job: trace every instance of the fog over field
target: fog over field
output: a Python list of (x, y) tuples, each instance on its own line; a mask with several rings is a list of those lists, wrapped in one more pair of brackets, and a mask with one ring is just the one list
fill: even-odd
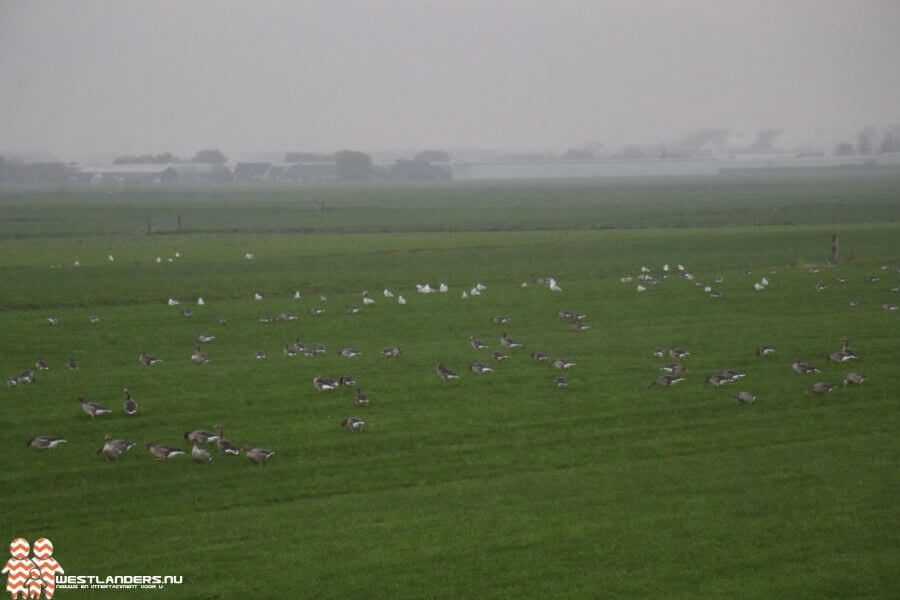
[(882, 127), (900, 121), (900, 35), (900, 4), (892, 0), (841, 1), (827, 0), (740, 2), (689, 0), (634, 3), (622, 1), (299, 2), (283, 0), (255, 2), (20, 2), (1, 0), (0, 9), (0, 151), (51, 155), (64, 161), (160, 152), (189, 155), (199, 148), (218, 148), (234, 159), (245, 153), (296, 150), (331, 152), (349, 147), (368, 152), (427, 148), (559, 152), (574, 147), (608, 148), (673, 140), (710, 127), (728, 131), (735, 144), (751, 144), (761, 129), (785, 130), (780, 143), (829, 150), (839, 141), (853, 142), (866, 126)]

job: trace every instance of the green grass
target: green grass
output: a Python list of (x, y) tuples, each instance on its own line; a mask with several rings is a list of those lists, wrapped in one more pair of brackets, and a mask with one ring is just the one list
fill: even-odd
[[(68, 575), (178, 574), (186, 581), (165, 593), (186, 598), (276, 597), (478, 598), (607, 597), (888, 598), (897, 587), (898, 315), (880, 308), (900, 295), (889, 290), (900, 282), (900, 177), (842, 175), (575, 184), (251, 192), (204, 199), (149, 194), (2, 196), (0, 255), (0, 374), (13, 375), (43, 356), (52, 366), (34, 385), (5, 390), (6, 432), (0, 441), (3, 536), (49, 537)], [(278, 453), (264, 466), (218, 455), (211, 465), (196, 465), (184, 456), (162, 465), (149, 459), (144, 441), (179, 445), (183, 432), (218, 422), (236, 442), (271, 447)], [(488, 322), (498, 312), (513, 318), (505, 329), (526, 345), (488, 376), (474, 376), (467, 365), (484, 356), (467, 345), (472, 334), (497, 347), (501, 329)], [(726, 296), (715, 302), (684, 278), (670, 277), (641, 295), (618, 278), (664, 264), (683, 264)], [(658, 345), (687, 347), (689, 380), (670, 389), (647, 388), (659, 369), (649, 350)], [(861, 388), (839, 388), (823, 399), (803, 393), (811, 379), (790, 371), (794, 355), (819, 365), (823, 381), (837, 382), (852, 368), (870, 377)], [(314, 227), (322, 233), (293, 233), (307, 193), (327, 195), (345, 216)], [(316, 373), (354, 374), (373, 402), (358, 409), (348, 389), (320, 395), (310, 384)], [(146, 236), (139, 223), (153, 212), (181, 212), (191, 233)], [(555, 390), (556, 371), (529, 358), (534, 348), (575, 360), (568, 390)], [(95, 453), (105, 433), (138, 442), (118, 463), (104, 463)], [(279, 348), (295, 338), (329, 345), (327, 357), (285, 359)], [(748, 377), (721, 390), (705, 385), (705, 374), (726, 366), (745, 370)], [(46, 453), (24, 448), (25, 439), (44, 432), (65, 435), (70, 443)], [(861, 358), (849, 367), (824, 360), (846, 334)], [(200, 368), (187, 360), (200, 331), (218, 336), (206, 348), (214, 362)], [(555, 315), (560, 308), (586, 312), (593, 329), (576, 333)], [(115, 410), (92, 423), (74, 399), (80, 393)], [(842, 265), (831, 269), (822, 264), (833, 232), (841, 234)], [(133, 420), (120, 412), (122, 387), (133, 390), (142, 412)], [(356, 316), (344, 313), (366, 288), (378, 301)], [(460, 371), (462, 379), (446, 384), (433, 373), (439, 360)], [(356, 435), (337, 426), (349, 414), (366, 418), (366, 431)], [(449, 294), (418, 295), (415, 283), (449, 283)], [(758, 393), (757, 403), (743, 407), (729, 398), (737, 387)], [(264, 325), (258, 316), (296, 311), (298, 321)], [(135, 359), (141, 348), (165, 358), (164, 364), (145, 368)], [(114, 592), (59, 590), (58, 597), (116, 597)], [(482, 296), (463, 301), (458, 294), (480, 282), (489, 288)], [(534, 282), (549, 273), (563, 286), (559, 295)], [(776, 356), (758, 360), (753, 349), (763, 342), (776, 346)], [(385, 345), (400, 345), (404, 355), (390, 361), (377, 354)], [(408, 297), (403, 307), (380, 296), (386, 286)], [(16, 230), (10, 223), (28, 213), (43, 219)], [(345, 344), (365, 352), (355, 360), (336, 356)], [(487, 205), (482, 221), (459, 209)], [(772, 283), (763, 293), (751, 287), (764, 274)], [(328, 312), (313, 319), (305, 311), (320, 303)], [(76, 373), (63, 368), (70, 355), (82, 364)], [(229, 209), (226, 214), (208, 214), (209, 202)], [(270, 353), (265, 362), (252, 359), (258, 348)]]

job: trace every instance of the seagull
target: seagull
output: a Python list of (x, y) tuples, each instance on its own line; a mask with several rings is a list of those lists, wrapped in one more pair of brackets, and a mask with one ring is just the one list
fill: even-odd
[(198, 335), (197, 341), (201, 343), (209, 343), (215, 340), (215, 336), (208, 334), (206, 334), (202, 333)]
[(248, 261), (254, 260), (255, 256), (253, 253), (247, 252), (246, 252), (244, 256), (244, 259)]
[(765, 288), (766, 287), (759, 283), (754, 283), (754, 287), (757, 291), (761, 291), (765, 289)]
[(177, 252), (176, 250), (175, 254), (175, 258), (180, 258), (180, 252)]
[(320, 300), (321, 302), (325, 302), (327, 301), (327, 297), (323, 294), (324, 295), (320, 295)]
[(487, 287), (480, 283), (477, 283), (475, 287), (479, 292), (486, 291), (487, 289)]
[(78, 399), (82, 404), (82, 408), (86, 413), (90, 415), (93, 421), (95, 416), (112, 413), (111, 410), (99, 404), (87, 401), (84, 397), (79, 396)]
[(155, 262), (158, 264), (162, 262), (162, 260), (160, 256), (157, 256)]
[(203, 297), (198, 297), (197, 301), (197, 305), (201, 306), (205, 305), (205, 301), (204, 301)]
[(445, 380), (458, 379), (459, 377), (454, 371), (447, 367), (443, 363), (439, 363), (436, 368), (436, 371), (439, 376), (440, 377)]
[(404, 305), (406, 304), (406, 300), (401, 294), (398, 298), (398, 304)]
[(768, 278), (764, 277), (760, 280), (760, 284), (763, 286), (768, 286), (769, 284)]
[(447, 284), (442, 282), (439, 286), (439, 292), (444, 293), (448, 292), (449, 288)]
[(180, 304), (181, 303), (177, 300), (173, 298), (169, 298), (167, 303), (168, 303), (169, 306), (172, 306)]
[(560, 292), (562, 291), (555, 280), (551, 278), (549, 282), (549, 289), (552, 291), (556, 292)]
[(468, 298), (468, 294), (464, 289), (461, 294), (461, 298), (463, 299), (467, 299)]
[(383, 296), (386, 298), (393, 298), (394, 296), (393, 292), (386, 288), (386, 289), (383, 290)]
[(123, 391), (125, 395), (123, 406), (125, 413), (130, 416), (135, 416), (138, 411), (138, 406), (132, 395), (126, 387)]
[(157, 460), (161, 461), (165, 461), (179, 455), (184, 454), (184, 451), (180, 449), (151, 443), (147, 443), (146, 446), (151, 455)]
[(108, 261), (113, 263), (114, 259), (113, 255), (109, 254), (108, 257)]
[(58, 324), (58, 318), (54, 316), (51, 316), (47, 317), (47, 320), (50, 324), (54, 326)]
[(295, 291), (293, 295), (293, 299), (297, 300), (301, 299), (301, 295), (300, 291)]
[(473, 287), (469, 292), (470, 296), (477, 296), (481, 294), (481, 291), (476, 288)]
[(353, 431), (361, 432), (362, 429), (365, 423), (363, 420), (357, 417), (348, 417), (342, 421), (341, 426), (349, 429)]
[(263, 297), (260, 293), (256, 292), (253, 297), (254, 299), (258, 301), (263, 299)]
[(30, 447), (43, 450), (52, 449), (63, 443), (67, 443), (67, 440), (60, 436), (42, 435), (30, 439), (26, 441), (26, 447)]
[(646, 287), (642, 285), (638, 284), (636, 287), (636, 291), (640, 293), (646, 291)]
[(122, 456), (125, 452), (133, 446), (133, 442), (128, 440), (116, 439), (110, 439), (109, 435), (105, 435), (103, 446), (97, 450), (97, 454), (102, 454), (105, 459), (117, 459)]

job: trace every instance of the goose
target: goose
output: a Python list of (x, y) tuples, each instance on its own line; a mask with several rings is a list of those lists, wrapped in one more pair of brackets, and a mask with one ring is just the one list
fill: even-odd
[(495, 315), (491, 317), (491, 323), (500, 325), (501, 324), (505, 324), (509, 322), (509, 318), (504, 315)]
[(888, 303), (884, 303), (882, 306), (883, 309), (890, 312), (891, 311), (896, 311), (898, 307), (896, 304)]
[(288, 311), (283, 311), (274, 319), (277, 321), (292, 321), (297, 320), (297, 316), (293, 313)]
[(205, 305), (205, 301), (203, 297), (198, 297), (197, 301), (197, 305), (199, 306), (203, 306)]
[(194, 363), (200, 365), (204, 365), (209, 363), (210, 359), (198, 347), (192, 355), (191, 354), (190, 360)]
[(350, 347), (344, 347), (340, 352), (340, 356), (349, 358), (353, 358), (362, 355), (361, 351), (355, 349)]
[(619, 279), (621, 283), (632, 283), (633, 281), (633, 277), (629, 276), (624, 276)]
[(538, 362), (544, 362), (549, 360), (549, 356), (545, 353), (539, 350), (535, 350), (531, 355), (532, 359)]
[(288, 357), (292, 357), (296, 356), (296, 351), (295, 347), (289, 344), (285, 344), (283, 347), (283, 352), (284, 356)]
[(339, 385), (346, 387), (352, 387), (356, 385), (356, 380), (354, 376), (350, 375), (345, 375), (340, 377), (339, 381)]
[(458, 379), (459, 377), (454, 371), (447, 367), (443, 363), (439, 363), (436, 368), (436, 371), (439, 376), (440, 377), (445, 380)]
[(392, 358), (400, 355), (401, 351), (398, 347), (394, 346), (390, 346), (381, 350), (382, 355), (387, 358)]
[(312, 316), (317, 316), (325, 313), (325, 309), (320, 307), (314, 306), (309, 309), (308, 314)]
[(808, 267), (806, 271), (807, 271), (808, 274), (818, 274), (820, 271), (820, 269), (816, 267)]
[(97, 450), (97, 454), (102, 454), (105, 459), (117, 459), (133, 446), (133, 442), (121, 439), (110, 439), (109, 434), (104, 437), (104, 442), (100, 449)]
[(27, 370), (20, 373), (17, 377), (17, 382), (20, 384), (30, 383), (34, 383), (36, 379), (35, 375), (31, 370)]
[(361, 432), (363, 427), (365, 423), (361, 418), (357, 417), (348, 417), (341, 422), (341, 426), (345, 428), (349, 429), (353, 431)]
[(743, 373), (735, 369), (722, 369), (714, 374), (720, 377), (732, 381), (745, 377), (745, 373)]
[(358, 406), (365, 406), (369, 404), (369, 397), (366, 393), (359, 392), (355, 395), (355, 399)]
[(680, 360), (690, 355), (690, 353), (681, 348), (677, 347), (674, 347), (669, 350), (669, 356), (677, 360)]
[(183, 309), (181, 312), (181, 316), (185, 318), (189, 318), (193, 317), (193, 313), (191, 309)]
[(227, 317), (223, 316), (219, 316), (216, 321), (220, 324), (225, 324), (227, 321)]
[[(724, 279), (724, 277), (720, 275), (717, 275), (714, 280), (714, 284), (715, 283), (718, 285), (723, 283)], [(762, 285), (766, 285), (765, 283)]]
[(848, 355), (842, 351), (837, 351), (829, 354), (828, 359), (832, 362), (837, 362), (839, 363), (846, 362), (855, 358), (854, 356)]
[(112, 413), (111, 410), (99, 404), (87, 401), (86, 398), (79, 396), (78, 399), (81, 402), (83, 411), (91, 416), (92, 420), (93, 420), (95, 416)]
[(407, 304), (406, 303), (406, 299), (403, 297), (405, 296), (400, 295), (397, 300), (398, 304), (403, 305)]
[(266, 358), (266, 352), (262, 350), (258, 350), (255, 354), (255, 357), (257, 360), (261, 360)]
[(30, 447), (43, 450), (52, 449), (63, 443), (68, 441), (62, 437), (50, 435), (41, 435), (27, 440), (26, 447)]
[(322, 355), (326, 354), (327, 350), (327, 348), (325, 344), (317, 344), (313, 350), (314, 355)]
[(195, 444), (205, 445), (204, 444), (218, 441), (219, 437), (218, 433), (205, 430), (196, 430), (184, 433), (183, 438)]
[(714, 374), (707, 377), (707, 383), (715, 387), (720, 387), (729, 383), (733, 380), (727, 377), (722, 376), (718, 374)]
[(724, 293), (719, 291), (720, 292), (715, 292), (709, 295), (710, 298), (716, 300), (720, 300), (724, 297)]
[(872, 275), (871, 274), (868, 278), (870, 282), (874, 282), (872, 283), (879, 282), (880, 280), (880, 278), (876, 276)]
[(124, 412), (129, 416), (133, 416), (137, 415), (138, 411), (138, 406), (132, 395), (126, 387), (123, 391), (125, 395), (123, 404)]
[(394, 296), (393, 292), (386, 288), (383, 291), (383, 296), (386, 298), (393, 298)]
[(74, 358), (70, 358), (67, 363), (67, 368), (70, 370), (78, 370), (79, 366), (77, 362)]
[(687, 371), (681, 363), (668, 363), (661, 366), (660, 370), (667, 374), (678, 375)]
[(849, 372), (843, 380), (843, 386), (845, 387), (849, 385), (859, 385), (863, 383), (866, 379), (864, 375), (854, 372)]
[(792, 365), (792, 369), (799, 374), (808, 374), (816, 372), (821, 372), (817, 368), (805, 362), (800, 361), (795, 359)]
[(746, 391), (735, 391), (732, 396), (736, 401), (746, 404), (751, 404), (757, 399), (756, 395)]
[(207, 334), (203, 333), (202, 333), (198, 335), (197, 341), (201, 343), (209, 343), (215, 340), (216, 339), (214, 335)]
[(815, 287), (816, 291), (823, 291), (827, 289), (827, 285), (821, 282), (816, 282)]
[(850, 308), (854, 308), (858, 306), (858, 304), (856, 300), (852, 299), (850, 299), (848, 303)]
[(653, 357), (656, 358), (663, 358), (666, 352), (665, 348), (660, 347), (656, 347), (652, 352)]
[(352, 305), (347, 307), (346, 312), (349, 314), (358, 314), (361, 310), (360, 308), (354, 305)]
[(757, 356), (762, 357), (766, 356), (775, 352), (774, 348), (768, 345), (762, 345), (757, 348), (756, 352)]
[(182, 450), (177, 448), (147, 442), (146, 447), (155, 460), (161, 461), (165, 461), (177, 456), (186, 453)]
[(831, 391), (836, 385), (825, 382), (814, 382), (807, 387), (807, 393), (812, 393), (818, 395), (824, 395)]
[(95, 324), (100, 322), (100, 318), (94, 315), (92, 315), (88, 317), (88, 319), (90, 324)]
[(209, 463), (213, 460), (213, 456), (208, 450), (198, 447), (196, 442), (192, 447), (191, 455), (194, 461), (200, 463)]
[(215, 427), (218, 435), (216, 442), (217, 447), (220, 453), (227, 455), (237, 455), (239, 452), (239, 447), (229, 440), (224, 437), (223, 432), (223, 426), (219, 424)]
[(260, 448), (253, 448), (244, 446), (239, 449), (243, 451), (249, 460), (256, 464), (259, 464), (271, 457), (275, 452), (271, 450)]
[(47, 321), (53, 326), (57, 325), (58, 323), (58, 318), (54, 316), (49, 316), (48, 318), (47, 316)]
[(19, 381), (17, 377), (10, 377), (8, 378), (7, 379), (7, 383), (8, 387), (13, 388), (17, 387), (19, 383)]
[(575, 318), (575, 313), (572, 312), (564, 309), (560, 309), (557, 313), (557, 316), (563, 319), (571, 319)]
[(503, 332), (500, 342), (502, 345), (508, 348), (515, 348), (522, 347), (520, 343), (507, 336), (506, 332)]
[(489, 366), (480, 362), (476, 362), (471, 365), (470, 368), (471, 371), (476, 374), (484, 374), (492, 372), (494, 370)]
[(299, 300), (303, 297), (302, 296), (299, 290), (297, 291), (295, 291), (293, 295), (293, 299), (298, 300)]
[(328, 391), (336, 389), (338, 386), (337, 382), (331, 378), (326, 377), (321, 375), (317, 375), (313, 380), (314, 387), (320, 391)]
[(263, 299), (263, 297), (260, 293), (256, 292), (253, 297), (254, 300), (259, 301)]
[(591, 325), (584, 321), (576, 320), (572, 322), (572, 328), (577, 331), (585, 331), (591, 329)]
[(565, 378), (561, 377), (557, 377), (555, 381), (556, 387), (558, 389), (563, 389), (568, 386), (568, 382)]
[(177, 300), (173, 298), (169, 298), (167, 302), (168, 305), (170, 306), (174, 306), (179, 304), (181, 303)]
[(568, 369), (576, 365), (576, 363), (566, 359), (559, 358), (552, 363), (555, 368), (560, 369)]
[(493, 351), (490, 356), (492, 360), (497, 361), (499, 362), (508, 358), (508, 355), (500, 351)]
[(470, 344), (474, 349), (479, 350), (485, 349), (489, 347), (487, 344), (480, 340), (475, 338), (474, 336), (470, 336)]
[(439, 285), (438, 291), (441, 293), (445, 293), (449, 291), (449, 286), (445, 283), (441, 282)]
[(259, 322), (269, 324), (274, 323), (275, 319), (272, 315), (261, 315), (258, 319)]
[(35, 363), (35, 368), (40, 371), (46, 371), (50, 369), (49, 363), (48, 363), (40, 357), (39, 357)]
[(665, 387), (670, 387), (684, 380), (684, 377), (676, 375), (663, 375), (658, 377), (652, 382), (651, 382), (650, 386), (657, 385)]

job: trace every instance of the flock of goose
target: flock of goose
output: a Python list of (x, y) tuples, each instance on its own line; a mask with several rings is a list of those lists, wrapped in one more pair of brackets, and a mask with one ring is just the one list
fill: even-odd
[[(262, 463), (275, 454), (272, 450), (260, 447), (240, 446), (224, 437), (222, 424), (216, 424), (212, 431), (196, 430), (185, 433), (183, 438), (192, 444), (190, 455), (197, 463), (210, 463), (214, 455), (205, 447), (211, 444), (224, 456), (245, 455), (252, 463)], [(522, 352), (523, 344), (501, 330), (499, 345), (503, 348), (492, 350), (489, 343), (470, 335), (469, 344), (475, 351), (484, 352), (484, 358), (471, 363), (467, 369), (478, 377), (492, 373), (499, 363), (507, 359), (510, 352)], [(701, 282), (680, 263), (674, 269), (665, 263), (657, 274), (644, 265), (638, 275), (621, 277), (620, 282), (631, 284), (637, 279), (637, 293), (663, 282), (675, 272), (714, 299), (721, 300), (724, 294)], [(685, 380), (689, 373), (684, 361), (691, 353), (680, 347), (656, 347), (651, 354), (658, 359), (671, 359), (658, 367), (663, 372), (651, 382), (650, 386), (670, 387)], [(561, 373), (577, 365), (569, 359), (551, 356), (542, 350), (534, 349), (530, 355), (534, 363), (550, 365), (560, 373), (553, 382), (557, 389), (565, 389), (569, 383)], [(328, 352), (325, 344), (309, 344), (297, 339), (282, 345), (284, 357), (313, 357)], [(352, 375), (333, 377), (318, 373), (312, 380), (314, 389), (321, 392), (354, 387), (358, 384)], [(134, 444), (131, 440), (105, 438), (97, 453), (107, 460), (120, 459)], [(716, 388), (727, 386), (743, 378), (745, 373), (735, 368), (725, 368), (706, 375), (706, 383)], [(149, 442), (145, 446), (149, 454), (158, 461), (166, 461), (188, 452), (180, 448)], [(561, 310), (556, 314), (576, 332), (592, 329), (584, 313)], [(205, 366), (212, 360), (200, 346), (214, 342), (216, 336), (202, 332), (196, 339), (198, 345), (190, 356), (191, 363)], [(63, 436), (41, 435), (26, 440), (26, 447), (44, 450), (55, 448), (67, 441)], [(842, 364), (858, 359), (856, 352), (848, 346), (848, 338), (841, 338), (842, 348), (829, 354), (826, 360)], [(79, 396), (82, 410), (93, 419), (112, 413), (109, 408)], [(9, 388), (35, 383), (36, 373), (29, 369), (7, 379)], [(440, 361), (435, 368), (436, 376), (445, 381), (460, 379), (459, 371)], [(825, 395), (838, 385), (825, 381), (814, 381), (805, 388), (808, 394)], [(340, 421), (340, 426), (354, 432), (362, 432), (366, 421), (358, 416), (349, 416)], [(799, 375), (811, 375), (821, 372), (814, 365), (795, 358), (791, 366)], [(138, 405), (129, 390), (125, 388), (123, 406), (125, 414), (131, 417), (138, 415)], [(442, 282), (436, 288), (427, 283), (416, 284), (416, 291), (421, 294), (447, 293), (450, 286)], [(296, 313), (285, 311), (276, 316), (262, 315), (259, 322), (297, 321)], [(741, 388), (731, 395), (739, 403), (750, 404), (757, 400), (757, 394)], [(843, 377), (842, 386), (861, 385), (867, 378), (852, 370)], [(482, 295), (488, 288), (479, 283), (462, 291), (459, 297), (466, 299)], [(138, 361), (147, 367), (161, 364), (163, 359), (140, 350)], [(535, 281), (555, 292), (563, 291), (554, 277), (539, 277)], [(384, 288), (382, 296), (405, 306), (405, 296)], [(387, 346), (379, 352), (387, 359), (403, 354), (398, 346)], [(756, 356), (763, 360), (776, 352), (771, 346), (762, 345), (756, 349)], [(353, 347), (342, 347), (338, 355), (347, 358), (357, 357), (362, 353)], [(355, 400), (358, 407), (366, 407), (370, 400), (368, 394), (356, 390)], [(490, 322), (502, 328), (510, 321), (506, 315), (491, 316)], [(770, 284), (768, 277), (762, 277), (752, 285), (758, 291), (765, 291)], [(39, 357), (33, 366), (38, 372), (50, 370), (49, 362)], [(360, 295), (362, 307), (377, 303), (367, 290)], [(317, 304), (308, 310), (310, 317), (325, 314), (325, 308)], [(345, 311), (349, 314), (358, 314), (363, 308), (352, 303)], [(256, 350), (255, 357), (258, 361), (268, 358), (265, 350)], [(67, 364), (67, 369), (76, 370), (80, 367), (72, 357)], [(60, 322), (55, 315), (46, 318), (53, 327)], [(179, 306), (181, 301), (169, 297), (168, 306)], [(186, 307), (180, 314), (187, 319), (194, 315)], [(896, 304), (884, 303), (883, 308), (889, 311), (896, 310)], [(89, 316), (90, 324), (100, 323), (99, 317)], [(206, 306), (206, 300), (201, 297), (197, 299), (197, 306)], [(816, 290), (823, 291), (828, 287), (817, 281)], [(715, 285), (723, 284), (723, 276), (715, 276)], [(303, 295), (296, 290), (291, 297), (298, 301)], [(252, 300), (263, 300), (263, 295), (256, 291)], [(255, 259), (251, 252), (243, 257), (248, 261)], [(328, 297), (321, 295), (319, 301), (324, 304)], [(811, 274), (817, 274), (819, 269), (810, 269)], [(778, 272), (772, 268), (767, 275)], [(858, 305), (851, 300), (851, 308)], [(745, 268), (744, 275), (751, 275)]]

